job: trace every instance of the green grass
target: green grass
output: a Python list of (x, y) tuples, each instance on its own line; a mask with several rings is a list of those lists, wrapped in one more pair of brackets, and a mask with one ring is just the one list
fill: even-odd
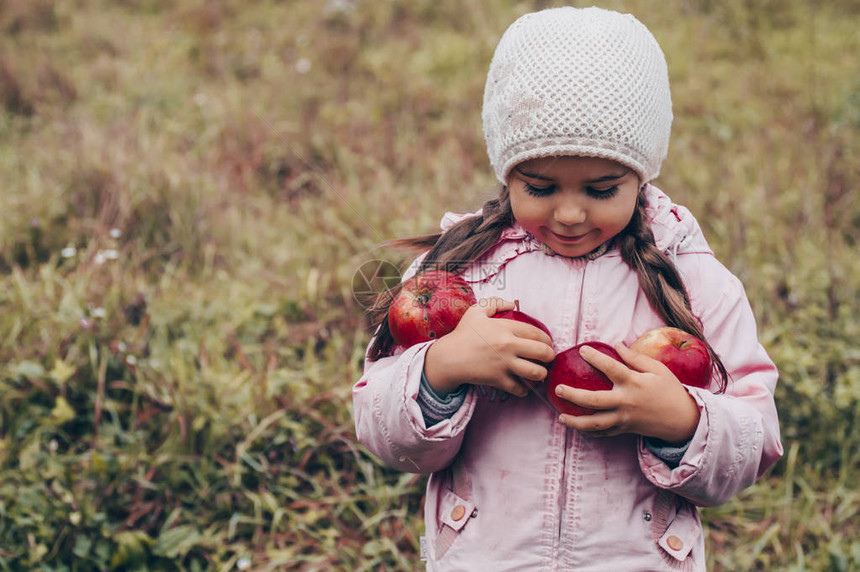
[[(354, 440), (350, 386), (358, 379), (369, 331), (351, 286), (360, 264), (378, 258), (402, 264), (406, 255), (377, 248), (384, 239), (433, 231), (444, 211), (473, 209), (495, 191), (478, 120), (484, 77), (496, 40), (514, 17), (548, 2), (475, 1), (353, 2), (197, 0), (1, 0), (0, 5), (0, 481), (0, 570), (415, 570), (424, 479), (383, 467)], [(654, 33), (668, 56), (675, 108), (673, 142), (658, 185), (695, 212), (720, 259), (743, 280), (760, 324), (760, 336), (782, 372), (777, 395), (787, 456), (759, 483), (722, 507), (703, 510), (711, 570), (860, 570), (860, 427), (860, 325), (858, 161), (860, 102), (856, 63), (860, 4), (845, 2), (672, 0), (658, 3), (620, 0), (599, 5), (634, 12)]]

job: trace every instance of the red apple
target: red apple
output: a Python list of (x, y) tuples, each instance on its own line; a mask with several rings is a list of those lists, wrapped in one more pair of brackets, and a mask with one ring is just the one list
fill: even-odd
[(613, 384), (610, 379), (602, 372), (587, 362), (580, 354), (580, 347), (589, 346), (623, 363), (622, 359), (612, 347), (602, 342), (585, 342), (557, 354), (549, 369), (547, 388), (549, 402), (561, 413), (578, 416), (594, 414), (595, 410), (576, 405), (555, 395), (556, 386), (566, 385), (578, 388), (596, 391), (612, 390)]
[(699, 338), (685, 331), (671, 327), (661, 327), (647, 332), (638, 338), (630, 347), (636, 351), (659, 361), (665, 365), (683, 384), (695, 387), (706, 388), (710, 385), (712, 362), (707, 347)]
[(467, 282), (460, 276), (446, 271), (430, 270), (415, 276), (406, 281), (390, 305), (388, 317), (388, 323), (394, 341), (399, 345), (407, 348), (418, 343), (435, 339), (445, 335), (454, 329), (467, 309), (477, 301), (473, 291)]
[(515, 309), (498, 312), (491, 317), (495, 318), (504, 319), (509, 319), (525, 323), (536, 327), (542, 330), (552, 339), (552, 337), (547, 326), (540, 321), (524, 312), (520, 311), (519, 301), (515, 300)]

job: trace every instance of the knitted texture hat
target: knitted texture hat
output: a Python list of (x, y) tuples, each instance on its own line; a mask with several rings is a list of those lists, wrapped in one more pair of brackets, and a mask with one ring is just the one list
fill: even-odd
[(526, 160), (541, 157), (571, 155), (599, 157), (617, 161), (633, 169), (644, 183), (656, 178), (667, 153), (673, 115), (666, 62), (658, 43), (646, 27), (632, 16), (595, 8), (562, 7), (526, 14), (514, 22), (502, 36), (491, 62), (484, 93), (482, 117), (489, 158), (498, 179), (504, 184), (512, 167)]

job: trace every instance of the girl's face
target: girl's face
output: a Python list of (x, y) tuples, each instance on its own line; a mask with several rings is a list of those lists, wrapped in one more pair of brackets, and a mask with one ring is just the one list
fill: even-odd
[(586, 255), (621, 232), (629, 222), (636, 207), (640, 183), (638, 176), (632, 169), (612, 160), (590, 157), (565, 156), (541, 158), (526, 161), (511, 169), (508, 186), (513, 214), (520, 225), (559, 255), (573, 258)]

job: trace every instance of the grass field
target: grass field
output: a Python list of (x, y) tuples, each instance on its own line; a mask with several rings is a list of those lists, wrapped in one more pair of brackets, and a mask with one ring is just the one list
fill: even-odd
[[(369, 333), (352, 279), (363, 263), (379, 259), (403, 265), (406, 255), (377, 247), (384, 239), (433, 231), (444, 211), (474, 209), (495, 191), (481, 132), (479, 112), (485, 74), (497, 38), (516, 16), (552, 2), (421, 0), (259, 0), (0, 0), (0, 570), (416, 570), (424, 476), (396, 473), (382, 466), (354, 440), (350, 388), (359, 376)], [(786, 455), (762, 481), (724, 506), (703, 510), (711, 570), (860, 570), (860, 320), (858, 149), (860, 145), (860, 5), (857, 1), (745, 0), (618, 0), (597, 4), (634, 13), (652, 30), (668, 56), (675, 113), (672, 145), (657, 185), (695, 212), (719, 258), (743, 280), (758, 318), (761, 339), (782, 372), (777, 395)]]

